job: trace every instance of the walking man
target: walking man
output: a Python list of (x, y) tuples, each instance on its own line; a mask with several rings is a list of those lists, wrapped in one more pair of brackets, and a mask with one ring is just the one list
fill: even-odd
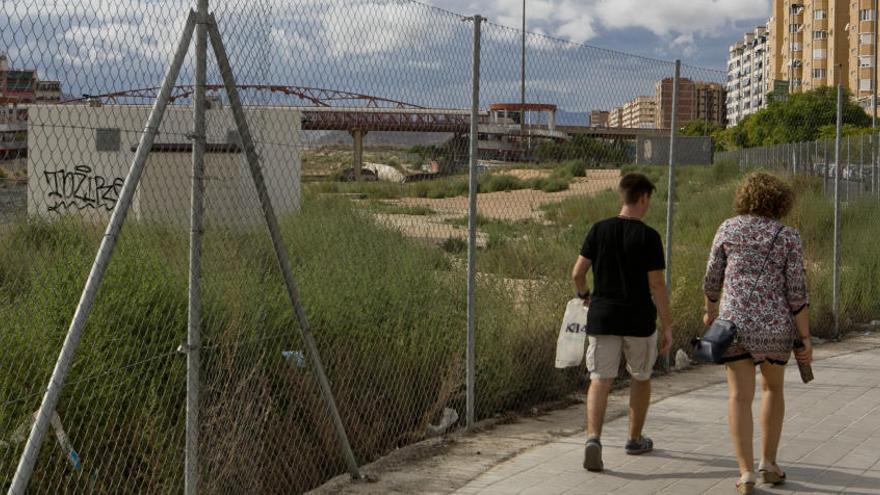
[[(601, 435), (610, 389), (619, 369), (621, 354), (625, 355), (626, 367), (631, 377), (629, 415), (629, 435), (625, 448), (626, 454), (637, 455), (653, 450), (653, 441), (642, 434), (650, 399), (652, 370), (658, 355), (658, 336), (656, 322), (658, 314), (660, 319), (659, 352), (665, 354), (672, 345), (672, 331), (667, 290), (664, 280), (665, 265), (663, 247), (659, 233), (641, 221), (649, 208), (655, 187), (643, 174), (629, 173), (622, 178), (619, 189), (623, 205), (619, 215), (594, 224), (587, 235), (572, 273), (578, 296), (589, 306), (587, 328), (589, 344), (586, 360), (591, 379), (587, 396), (587, 439), (585, 449), (584, 468), (593, 471), (603, 471)], [(593, 268), (593, 293), (587, 288), (586, 275)]]

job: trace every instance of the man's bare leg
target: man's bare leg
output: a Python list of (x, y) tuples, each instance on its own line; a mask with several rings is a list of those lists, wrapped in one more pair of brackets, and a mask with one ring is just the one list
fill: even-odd
[(587, 419), (587, 442), (585, 448), (583, 467), (590, 471), (598, 472), (603, 470), (603, 466), (600, 439), (606, 412), (609, 394), (613, 379), (592, 379), (588, 390), (586, 411)]
[(651, 392), (651, 380), (638, 380), (632, 379), (630, 385), (629, 422), (629, 440), (639, 440), (641, 436), (650, 402)]
[(587, 438), (599, 438), (601, 435), (608, 402), (608, 398), (613, 381), (613, 379), (592, 379), (588, 389), (587, 400)]

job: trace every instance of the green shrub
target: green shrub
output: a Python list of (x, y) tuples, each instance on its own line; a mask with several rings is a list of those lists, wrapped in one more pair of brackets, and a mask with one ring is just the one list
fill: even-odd
[(441, 248), (446, 252), (452, 254), (460, 254), (466, 252), (468, 248), (468, 244), (466, 240), (458, 237), (449, 237), (441, 244)]
[(514, 176), (505, 174), (498, 174), (485, 176), (480, 182), (479, 191), (488, 193), (495, 192), (503, 192), (524, 189), (527, 187), (526, 183)]
[(574, 160), (566, 163), (566, 171), (573, 177), (586, 177), (586, 163), (578, 160)]
[(541, 184), (540, 189), (546, 192), (550, 193), (563, 191), (568, 190), (569, 186), (569, 181), (565, 179), (559, 178), (550, 178), (545, 181)]

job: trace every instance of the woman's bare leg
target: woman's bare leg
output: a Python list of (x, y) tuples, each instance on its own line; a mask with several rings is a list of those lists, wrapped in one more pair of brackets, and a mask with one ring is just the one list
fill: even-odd
[(755, 367), (750, 358), (727, 363), (727, 373), (729, 393), (728, 410), (729, 427), (736, 456), (741, 474), (754, 471), (753, 440), (753, 429), (752, 406), (755, 390)]
[(778, 448), (781, 436), (785, 411), (784, 390), (784, 380), (785, 366), (766, 363), (762, 363), (760, 368), (762, 376), (762, 397), (760, 415), (762, 449), (761, 456), (761, 465), (771, 469), (776, 466)]

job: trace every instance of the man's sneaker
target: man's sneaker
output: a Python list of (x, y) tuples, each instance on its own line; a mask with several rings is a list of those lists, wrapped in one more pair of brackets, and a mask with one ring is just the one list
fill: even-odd
[(602, 451), (602, 447), (598, 438), (591, 438), (586, 441), (585, 449), (583, 467), (589, 471), (594, 472), (600, 472), (603, 470)]
[(637, 440), (629, 440), (625, 447), (626, 454), (631, 455), (638, 455), (651, 452), (653, 449), (653, 443), (651, 439), (644, 436), (642, 436)]

